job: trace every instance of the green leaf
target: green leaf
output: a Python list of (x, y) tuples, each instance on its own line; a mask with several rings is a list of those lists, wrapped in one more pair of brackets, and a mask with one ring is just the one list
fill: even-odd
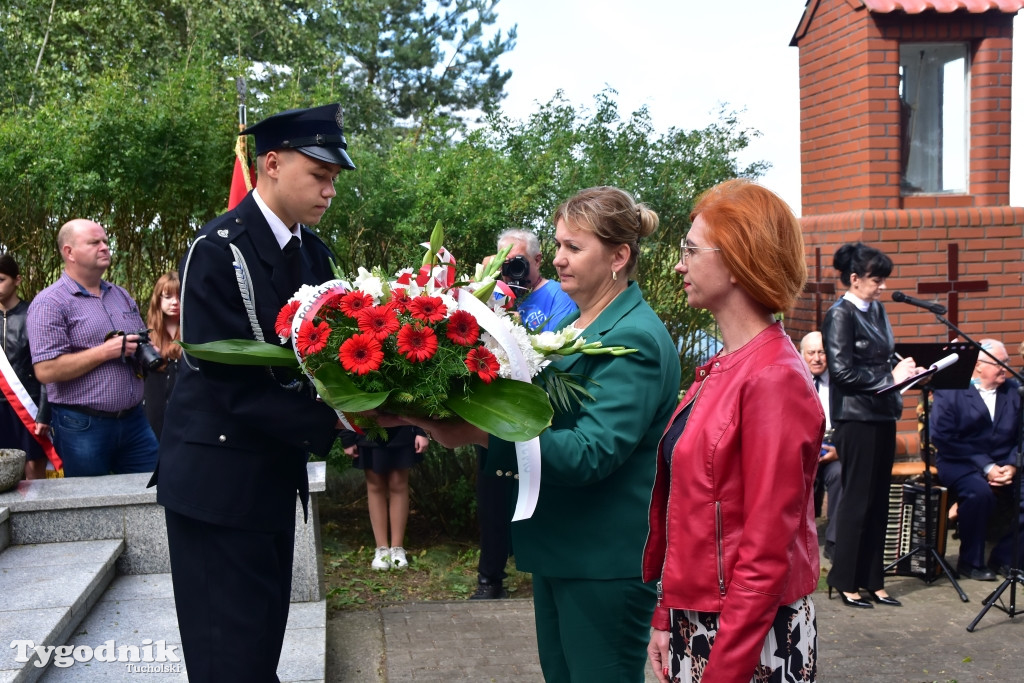
[(387, 399), (391, 392), (367, 393), (356, 387), (345, 371), (340, 365), (333, 363), (327, 363), (317, 370), (312, 378), (315, 387), (321, 398), (334, 409), (345, 412), (360, 412), (374, 409), (380, 406)]
[(501, 378), (497, 378), (488, 384), (481, 381), (473, 382), (470, 393), (464, 396), (449, 397), (446, 404), (452, 411), (468, 422), (493, 435), (508, 441), (526, 441), (538, 435), (550, 425), (554, 411), (543, 389), (530, 383)]
[(270, 366), (298, 368), (298, 362), (294, 353), (290, 348), (253, 340), (237, 339), (231, 339), (197, 344), (178, 342), (190, 355), (203, 360), (232, 365)]

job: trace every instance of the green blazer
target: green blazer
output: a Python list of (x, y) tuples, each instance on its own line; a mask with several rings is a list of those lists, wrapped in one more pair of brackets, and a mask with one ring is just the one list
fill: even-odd
[[(555, 413), (551, 426), (539, 436), (542, 456), (541, 485), (537, 508), (530, 519), (512, 523), (512, 539), (517, 569), (551, 577), (601, 579), (640, 577), (643, 547), (648, 533), (647, 513), (655, 474), (658, 442), (678, 401), (680, 366), (676, 348), (663, 323), (646, 303), (636, 282), (626, 288), (585, 331), (585, 341), (637, 349), (636, 353), (621, 356), (576, 354), (554, 362), (556, 368), (594, 380), (586, 386), (594, 398), (576, 405), (571, 413)], [(516, 470), (514, 444), (491, 436), (488, 447), (488, 472)], [(569, 325), (580, 316), (576, 312), (562, 322)]]

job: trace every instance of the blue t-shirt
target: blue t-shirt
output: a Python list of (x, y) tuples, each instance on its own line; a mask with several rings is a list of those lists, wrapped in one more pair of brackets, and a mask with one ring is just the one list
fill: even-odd
[(531, 330), (550, 331), (558, 329), (560, 321), (570, 314), (576, 312), (577, 307), (570, 297), (563, 291), (558, 283), (548, 280), (544, 285), (530, 293), (517, 307), (523, 324)]

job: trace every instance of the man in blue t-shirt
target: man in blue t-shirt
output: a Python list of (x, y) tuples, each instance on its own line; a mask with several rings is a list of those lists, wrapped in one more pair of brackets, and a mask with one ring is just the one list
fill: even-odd
[[(499, 234), (497, 244), (499, 251), (507, 245), (512, 245), (502, 269), (502, 278), (513, 290), (516, 296), (515, 307), (524, 325), (533, 330), (548, 331), (557, 330), (565, 317), (577, 310), (577, 306), (556, 282), (544, 278), (540, 272), (542, 257), (538, 237), (528, 230), (510, 229)], [(506, 576), (505, 569), (510, 552), (509, 541), (510, 509), (509, 504), (511, 480), (484, 470), (486, 450), (478, 446), (478, 475), (477, 482), (478, 508), (481, 536), (478, 570), (478, 587), (469, 599), (497, 599), (507, 597), (503, 582)]]
[(502, 269), (502, 278), (513, 290), (517, 298), (515, 308), (524, 324), (532, 330), (551, 331), (558, 329), (560, 321), (577, 310), (577, 306), (556, 282), (544, 278), (540, 271), (542, 256), (538, 239), (534, 233), (519, 229), (508, 229), (498, 236), (498, 250), (512, 244)]

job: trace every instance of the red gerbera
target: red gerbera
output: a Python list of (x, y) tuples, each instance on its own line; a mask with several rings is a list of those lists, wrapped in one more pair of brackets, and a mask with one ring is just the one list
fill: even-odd
[(300, 355), (304, 357), (322, 350), (327, 346), (328, 338), (332, 330), (327, 322), (322, 321), (315, 325), (305, 320), (300, 326), (297, 336), (296, 343), (297, 349)]
[(460, 310), (452, 314), (448, 321), (446, 333), (447, 338), (457, 344), (464, 346), (472, 346), (478, 340), (480, 331), (478, 323), (473, 315), (465, 311)]
[(447, 308), (440, 297), (418, 296), (413, 299), (408, 305), (409, 312), (416, 318), (429, 322), (439, 322), (444, 319), (447, 312)]
[(379, 368), (384, 357), (383, 351), (380, 343), (368, 334), (359, 334), (351, 337), (342, 344), (339, 350), (339, 359), (344, 369), (362, 375)]
[(409, 295), (406, 288), (394, 288), (392, 291), (392, 296), (390, 304), (395, 311), (400, 312), (408, 310), (408, 306), (412, 299)]
[(355, 318), (360, 311), (370, 307), (374, 305), (373, 298), (368, 294), (357, 290), (347, 293), (341, 300), (338, 305), (339, 310), (350, 317)]
[(489, 383), (498, 376), (500, 365), (498, 361), (491, 351), (486, 348), (481, 346), (473, 349), (468, 353), (466, 358), (465, 363), (470, 372), (475, 373), (484, 383)]
[(428, 327), (423, 327), (419, 325), (407, 324), (399, 330), (397, 339), (399, 352), (412, 362), (420, 362), (428, 360), (435, 354), (438, 344), (436, 335), (433, 329)]
[(294, 316), (300, 305), (299, 300), (293, 300), (285, 304), (280, 311), (275, 322), (275, 331), (281, 338), (288, 338), (291, 334), (291, 326)]
[(361, 311), (357, 317), (357, 323), (360, 330), (381, 342), (400, 328), (400, 323), (394, 310), (389, 305), (368, 308)]

